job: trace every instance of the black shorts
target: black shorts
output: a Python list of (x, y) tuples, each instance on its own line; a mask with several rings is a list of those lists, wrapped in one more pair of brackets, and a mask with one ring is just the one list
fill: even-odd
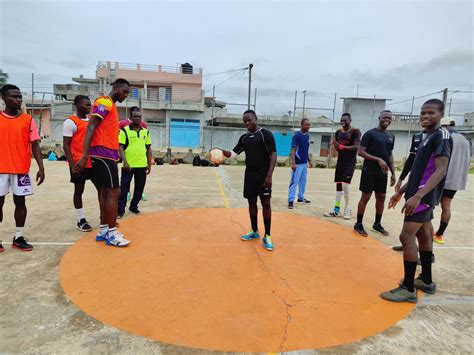
[(264, 171), (256, 172), (250, 172), (246, 171), (244, 181), (244, 189), (243, 194), (244, 198), (249, 199), (255, 198), (259, 196), (262, 197), (271, 197), (271, 188), (268, 189), (263, 186), (265, 178), (267, 174), (268, 170), (266, 168)]
[(407, 222), (423, 223), (431, 221), (434, 218), (433, 213), (434, 207), (430, 207), (423, 211), (409, 216), (405, 216), (404, 221)]
[(353, 164), (337, 164), (336, 167), (335, 173), (334, 182), (339, 183), (343, 182), (344, 183), (350, 184), (354, 173), (355, 167), (355, 163)]
[(388, 174), (374, 174), (368, 171), (362, 170), (359, 189), (361, 192), (368, 193), (376, 192), (377, 193), (386, 193), (388, 178)]
[(458, 190), (454, 190), (444, 189), (442, 195), (444, 197), (451, 199), (453, 199), (457, 191)]
[(70, 182), (76, 184), (85, 184), (86, 180), (88, 180), (92, 178), (92, 168), (85, 168), (78, 174), (73, 175), (71, 169), (70, 170)]
[(109, 159), (102, 158), (96, 157), (91, 157), (92, 169), (92, 179), (94, 183), (97, 187), (114, 188), (120, 188), (119, 181), (117, 162), (113, 160)]

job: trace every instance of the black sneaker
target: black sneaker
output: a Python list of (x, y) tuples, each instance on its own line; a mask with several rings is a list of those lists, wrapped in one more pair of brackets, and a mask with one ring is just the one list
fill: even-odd
[(138, 214), (142, 213), (138, 210), (139, 209), (135, 207), (135, 208), (130, 207), (129, 210), (129, 211), (134, 214)]
[(362, 224), (363, 223), (356, 223), (354, 226), (354, 231), (360, 235), (364, 237), (367, 237), (367, 233), (364, 228)]
[(81, 231), (83, 232), (87, 232), (92, 231), (92, 228), (85, 218), (82, 218), (77, 224), (76, 228)]
[(124, 215), (123, 213), (118, 213), (117, 215), (117, 219), (122, 219)]
[(389, 232), (384, 229), (380, 223), (378, 224), (374, 224), (372, 227), (372, 231), (376, 232), (384, 236), (388, 236), (389, 234)]
[(0, 252), (4, 252), (5, 250), (5, 249), (2, 244), (2, 241), (0, 241)]
[(289, 202), (288, 205), (288, 209), (293, 209), (294, 207), (294, 203), (293, 202)]
[(13, 248), (23, 251), (31, 251), (33, 248), (33, 246), (27, 243), (27, 240), (22, 236), (23, 237), (15, 238), (16, 237), (13, 238), (12, 247)]
[(403, 251), (403, 246), (401, 245), (397, 246), (392, 247), (392, 250), (397, 251)]
[(298, 199), (297, 202), (302, 203), (309, 204), (312, 202), (306, 199)]

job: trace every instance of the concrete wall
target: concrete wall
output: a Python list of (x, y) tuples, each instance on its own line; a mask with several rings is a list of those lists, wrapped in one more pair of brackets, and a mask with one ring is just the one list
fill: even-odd
[(352, 125), (360, 129), (362, 133), (378, 125), (378, 117), (381, 111), (385, 110), (386, 100), (378, 99), (375, 100), (371, 99), (353, 98), (344, 99), (343, 106), (343, 110), (351, 113), (352, 119)]

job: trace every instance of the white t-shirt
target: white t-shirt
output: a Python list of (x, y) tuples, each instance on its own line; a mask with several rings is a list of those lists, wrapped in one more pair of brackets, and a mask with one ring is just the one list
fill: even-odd
[[(69, 118), (65, 120), (63, 124), (63, 136), (66, 137), (73, 137), (74, 135), (77, 131), (77, 127), (75, 123), (70, 119)], [(81, 119), (83, 121), (88, 122), (89, 120), (89, 118)]]

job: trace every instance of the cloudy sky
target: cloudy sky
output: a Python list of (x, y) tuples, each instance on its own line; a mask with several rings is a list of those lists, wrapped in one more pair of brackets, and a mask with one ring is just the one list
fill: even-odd
[[(212, 85), (217, 85), (217, 98), (232, 102), (246, 102), (246, 73), (213, 74), (254, 64), (254, 87), (258, 88), (257, 108), (260, 112), (278, 114), (292, 109), (295, 90), (309, 90), (305, 105), (315, 107), (331, 107), (335, 91), (340, 96), (354, 96), (359, 85), (359, 96), (392, 98), (392, 104), (412, 97), (436, 92), (443, 89), (474, 91), (473, 6), (472, 1), (310, 1), (306, 2), (246, 1), (171, 2), (147, 1), (43, 1), (1, 0), (0, 68), (10, 74), (11, 82), (19, 84), (26, 89), (30, 86), (30, 73), (34, 72), (39, 90), (50, 90), (53, 82), (70, 82), (70, 78), (80, 74), (93, 77), (98, 60), (107, 60), (131, 63), (173, 65), (187, 61), (204, 70), (204, 87), (210, 96)], [(474, 111), (473, 93), (453, 93), (453, 114)], [(411, 102), (392, 105), (393, 111), (410, 111)], [(303, 95), (299, 92), (299, 106)]]

